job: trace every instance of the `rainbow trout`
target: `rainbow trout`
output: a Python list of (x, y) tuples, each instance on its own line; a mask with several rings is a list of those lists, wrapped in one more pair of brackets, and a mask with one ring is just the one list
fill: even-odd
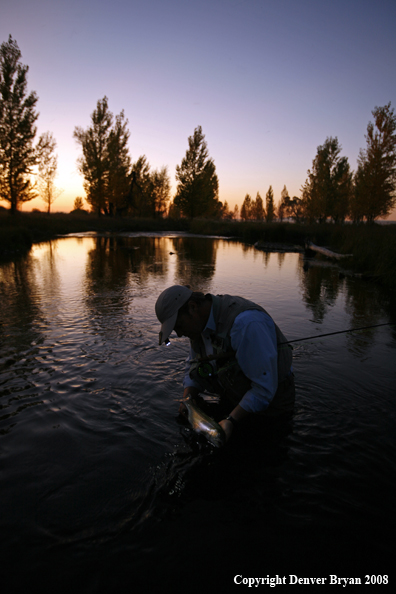
[(198, 433), (202, 433), (211, 444), (217, 447), (221, 447), (225, 442), (225, 435), (224, 431), (220, 425), (196, 406), (191, 399), (184, 401), (187, 411), (187, 416), (188, 420), (191, 425), (193, 430)]

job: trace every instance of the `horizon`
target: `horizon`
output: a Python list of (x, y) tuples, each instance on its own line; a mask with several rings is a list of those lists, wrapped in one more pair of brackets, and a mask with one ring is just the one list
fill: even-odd
[[(202, 1), (185, 4), (180, 0), (114, 1), (110, 7), (102, 0), (95, 2), (62, 1), (54, 5), (47, 0), (16, 0), (3, 8), (0, 26), (0, 44), (12, 36), (22, 52), (21, 63), (29, 66), (28, 91), (36, 91), (38, 98), (37, 138), (47, 130), (52, 132), (57, 142), (58, 166), (57, 187), (64, 190), (51, 207), (52, 212), (71, 212), (76, 196), (85, 197), (82, 177), (76, 168), (80, 150), (73, 137), (75, 126), (87, 128), (98, 100), (107, 95), (110, 110), (115, 116), (124, 110), (130, 133), (129, 147), (132, 161), (145, 154), (153, 170), (167, 165), (172, 187), (171, 198), (176, 190), (175, 167), (182, 161), (195, 128), (201, 125), (219, 180), (219, 200), (232, 210), (237, 203), (240, 208), (247, 193), (254, 199), (258, 191), (264, 200), (270, 184), (274, 191), (275, 205), (279, 204), (281, 190), (286, 186), (290, 196), (298, 196), (319, 146), (330, 136), (337, 137), (352, 170), (356, 170), (357, 156), (366, 145), (364, 136), (374, 108), (389, 103), (396, 107), (396, 41), (393, 30), (396, 14), (396, 4), (389, 0), (378, 3), (372, 0), (336, 0), (329, 6), (309, 0), (296, 3), (291, 0)], [(21, 205), (24, 213), (36, 208), (45, 212), (45, 203), (38, 198)], [(386, 220), (396, 222), (396, 207)]]

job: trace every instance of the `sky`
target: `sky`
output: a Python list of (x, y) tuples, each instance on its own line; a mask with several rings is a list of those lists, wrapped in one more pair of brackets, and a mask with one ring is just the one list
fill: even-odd
[[(176, 189), (175, 168), (186, 154), (189, 136), (201, 125), (219, 180), (219, 200), (241, 206), (246, 193), (254, 199), (259, 191), (263, 200), (271, 184), (277, 204), (285, 184), (291, 197), (299, 196), (319, 146), (330, 136), (337, 137), (352, 170), (356, 169), (359, 150), (365, 147), (365, 133), (374, 108), (389, 103), (396, 109), (396, 0), (181, 0), (0, 0), (0, 43), (7, 41), (10, 34), (17, 42), (22, 54), (22, 63), (29, 65), (28, 90), (38, 94), (38, 135), (51, 130), (57, 142), (58, 166), (57, 187), (64, 190), (52, 206), (53, 211), (70, 212), (77, 196), (86, 196), (76, 162), (82, 150), (73, 137), (75, 126), (87, 128), (98, 100), (107, 95), (110, 110), (115, 116), (123, 110), (128, 121), (130, 154), (133, 161), (145, 154), (152, 168), (168, 167), (173, 195)], [(45, 209), (44, 201), (37, 199), (24, 204), (23, 210)], [(396, 221), (396, 208), (390, 218)]]

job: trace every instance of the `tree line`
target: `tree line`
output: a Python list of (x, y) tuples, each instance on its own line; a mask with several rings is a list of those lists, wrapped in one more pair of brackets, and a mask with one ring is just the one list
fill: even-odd
[(129, 134), (127, 127), (128, 121), (125, 117), (123, 111), (118, 115), (114, 117), (108, 106), (108, 99), (105, 97), (97, 102), (96, 108), (91, 115), (91, 125), (85, 130), (77, 126), (74, 131), (74, 137), (82, 149), (82, 154), (78, 161), (78, 168), (84, 179), (83, 185), (86, 193), (86, 200), (93, 211), (100, 215), (128, 214), (132, 216), (143, 217), (154, 217), (165, 214), (170, 190), (170, 182), (166, 167), (152, 171), (145, 155), (139, 157), (135, 163), (131, 162), (128, 146)]
[(371, 223), (376, 219), (389, 215), (396, 202), (396, 117), (390, 103), (382, 107), (376, 107), (372, 112), (374, 122), (369, 122), (366, 136), (366, 148), (359, 151), (357, 171), (352, 173), (347, 157), (341, 155), (341, 146), (337, 137), (327, 137), (323, 145), (319, 146), (306, 180), (301, 190), (301, 197), (290, 198), (285, 185), (282, 191), (280, 203), (276, 210), (274, 206), (272, 186), (267, 191), (265, 209), (259, 193), (254, 201), (246, 194), (241, 210), (241, 218), (248, 220), (265, 220), (270, 223), (276, 216), (281, 221), (285, 218), (291, 218), (297, 222), (315, 222), (322, 223), (329, 220), (341, 224), (347, 219), (357, 223), (363, 221)]
[[(99, 215), (127, 215), (135, 217), (203, 217), (270, 221), (291, 218), (297, 221), (322, 222), (326, 221), (343, 222), (347, 219), (372, 223), (376, 218), (388, 216), (396, 202), (396, 117), (390, 103), (372, 110), (374, 121), (368, 123), (365, 149), (360, 150), (356, 172), (352, 172), (346, 157), (341, 156), (341, 147), (337, 138), (330, 137), (319, 147), (299, 197), (290, 198), (285, 185), (282, 191), (279, 206), (275, 208), (273, 188), (269, 186), (264, 203), (258, 191), (254, 200), (247, 193), (240, 209), (237, 205), (233, 211), (219, 200), (219, 184), (214, 161), (210, 156), (201, 126), (197, 127), (189, 138), (185, 156), (176, 168), (177, 189), (172, 202), (170, 197), (171, 183), (167, 168), (152, 169), (145, 154), (132, 163), (128, 146), (129, 137), (128, 122), (123, 111), (116, 116), (110, 111), (107, 96), (97, 101), (88, 128), (75, 127), (73, 135), (82, 150), (77, 164), (81, 174), (87, 202), (91, 210)], [(51, 132), (42, 133), (35, 145), (38, 96), (33, 92), (27, 92), (27, 78), (28, 66), (21, 64), (21, 53), (15, 40), (11, 36), (0, 46), (0, 199), (9, 202), (11, 212), (15, 213), (21, 204), (40, 196), (47, 205), (48, 213), (55, 199), (62, 191), (55, 186), (57, 167), (56, 142)], [(77, 210), (83, 208), (83, 198), (77, 197), (74, 205)]]
[(128, 121), (122, 112), (114, 118), (108, 107), (108, 101), (105, 97), (97, 102), (97, 106), (91, 116), (92, 124), (85, 130), (79, 127), (75, 127), (74, 136), (81, 147), (83, 153), (78, 162), (79, 169), (83, 176), (86, 199), (92, 210), (100, 214), (110, 215), (114, 214), (154, 218), (168, 214), (174, 217), (185, 216), (191, 218), (199, 216), (208, 216), (215, 217), (220, 215), (222, 206), (218, 199), (218, 180), (213, 160), (209, 157), (206, 140), (199, 125), (188, 139), (189, 147), (180, 165), (176, 166), (177, 191), (172, 204), (169, 207), (171, 184), (167, 167), (152, 170), (146, 156), (142, 155), (132, 164), (127, 147), (129, 135), (127, 128)]

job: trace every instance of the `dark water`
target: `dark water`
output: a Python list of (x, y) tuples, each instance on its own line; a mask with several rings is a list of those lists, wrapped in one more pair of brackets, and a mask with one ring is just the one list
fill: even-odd
[(295, 343), (294, 355), (297, 395), (294, 417), (289, 424), (256, 426), (237, 433), (228, 446), (218, 451), (196, 437), (176, 418), (187, 342), (175, 339), (169, 347), (157, 347), (158, 326), (153, 309), (158, 294), (170, 284), (189, 284), (199, 291), (242, 295), (266, 307), (290, 340), (360, 326), (395, 322), (395, 302), (375, 286), (353, 278), (340, 278), (336, 266), (305, 266), (300, 254), (267, 254), (235, 242), (207, 238), (149, 236), (64, 238), (34, 247), (28, 257), (0, 266), (0, 364), (1, 580), (4, 592), (29, 591), (37, 583), (42, 591), (93, 592), (186, 591), (214, 591), (234, 588), (234, 576), (341, 576), (392, 575), (395, 526), (395, 449), (396, 333), (392, 326)]

